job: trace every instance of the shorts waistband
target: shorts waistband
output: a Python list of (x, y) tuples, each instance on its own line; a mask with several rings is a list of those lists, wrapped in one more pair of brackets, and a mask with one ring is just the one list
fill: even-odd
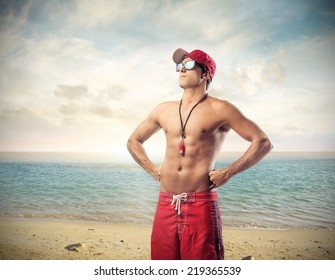
[[(186, 201), (183, 201), (183, 203), (193, 203), (197, 201), (216, 201), (218, 197), (217, 194), (217, 192), (208, 191), (204, 191), (202, 192), (186, 192), (187, 196), (186, 195), (187, 199)], [(169, 192), (160, 192), (159, 195), (159, 201), (164, 202), (171, 203), (173, 199), (173, 197), (177, 195), (182, 195), (180, 194)]]

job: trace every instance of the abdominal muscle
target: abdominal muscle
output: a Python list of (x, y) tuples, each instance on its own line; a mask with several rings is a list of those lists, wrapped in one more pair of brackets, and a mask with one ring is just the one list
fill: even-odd
[[(178, 150), (171, 151), (167, 150), (167, 155), (161, 169), (160, 190), (162, 192), (171, 192), (179, 194), (185, 192), (192, 192), (209, 191), (212, 184), (209, 178), (209, 173), (213, 168), (214, 164), (213, 160), (214, 156), (213, 151), (200, 151), (192, 152), (192, 150), (188, 149), (185, 156), (178, 154)], [(173, 154), (173, 156), (169, 155)]]
[(180, 171), (171, 170), (162, 168), (162, 174), (160, 182), (160, 192), (171, 192), (179, 194), (185, 192), (192, 192), (209, 191), (212, 183), (210, 181), (208, 175), (209, 171), (203, 172), (196, 169), (189, 169), (185, 168)]

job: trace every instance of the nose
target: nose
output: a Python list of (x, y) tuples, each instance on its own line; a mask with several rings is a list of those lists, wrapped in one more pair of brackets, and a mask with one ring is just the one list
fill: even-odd
[(180, 71), (181, 72), (186, 72), (186, 69), (184, 64), (182, 64)]

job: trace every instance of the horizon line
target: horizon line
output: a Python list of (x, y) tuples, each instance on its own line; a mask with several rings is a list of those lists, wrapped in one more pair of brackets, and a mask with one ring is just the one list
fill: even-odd
[[(79, 150), (81, 151), (75, 150), (0, 150), (0, 153), (106, 153), (110, 154), (114, 153), (114, 151), (108, 150), (102, 151), (104, 150)], [(334, 154), (335, 150), (274, 150), (276, 151), (271, 151), (268, 153), (290, 153), (294, 152), (299, 153), (328, 153), (330, 152)], [(245, 152), (245, 150), (232, 150), (230, 151), (221, 151), (220, 154), (223, 153), (236, 153)]]

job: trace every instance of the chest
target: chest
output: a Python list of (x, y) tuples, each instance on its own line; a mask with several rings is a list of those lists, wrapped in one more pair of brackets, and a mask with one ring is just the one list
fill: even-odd
[(188, 111), (179, 115), (179, 111), (177, 107), (175, 110), (168, 111), (170, 112), (161, 118), (161, 126), (165, 133), (167, 137), (180, 137), (183, 129), (186, 137), (186, 138), (191, 137), (197, 139), (206, 139), (207, 137), (211, 137), (216, 134), (225, 131), (225, 127), (222, 119), (214, 113), (209, 110), (205, 108), (197, 108), (192, 111), (190, 115)]

